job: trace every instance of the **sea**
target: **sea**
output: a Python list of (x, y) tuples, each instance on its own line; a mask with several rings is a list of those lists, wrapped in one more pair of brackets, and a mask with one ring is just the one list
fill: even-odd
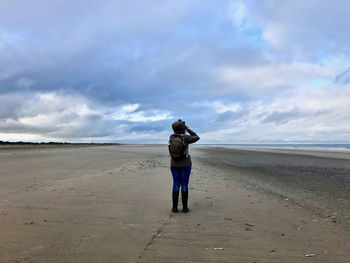
[(282, 144), (280, 143), (274, 143), (270, 144), (199, 144), (201, 145), (219, 147), (239, 147), (258, 148), (279, 149), (289, 149), (310, 150), (314, 150), (335, 151), (349, 151), (350, 153), (350, 144), (321, 144), (299, 143), (295, 144), (289, 143)]

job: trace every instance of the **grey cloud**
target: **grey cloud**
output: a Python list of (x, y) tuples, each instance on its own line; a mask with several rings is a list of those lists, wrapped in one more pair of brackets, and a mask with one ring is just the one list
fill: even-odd
[(248, 111), (246, 110), (241, 110), (243, 109), (237, 111), (233, 111), (229, 110), (222, 113), (217, 116), (217, 121), (220, 122), (224, 122), (233, 121), (238, 119), (248, 114)]
[(143, 105), (139, 105), (134, 111), (131, 112), (133, 113), (142, 112), (146, 112), (151, 110), (155, 108), (152, 105), (148, 104), (141, 104)]
[(48, 134), (56, 131), (56, 127), (40, 127), (32, 125), (23, 124), (18, 122), (6, 123), (4, 121), (0, 121), (0, 131), (3, 133), (21, 133), (25, 134), (29, 133), (38, 134)]
[(269, 114), (263, 119), (263, 123), (274, 123), (281, 124), (286, 123), (292, 120), (299, 118), (303, 116), (303, 114), (300, 110), (296, 109), (292, 109), (294, 110), (283, 112), (273, 112)]
[(56, 129), (52, 132), (45, 134), (51, 137), (58, 138), (68, 138), (72, 139), (81, 138), (94, 138), (99, 139), (97, 138), (104, 137), (114, 135), (120, 133), (120, 127), (118, 122), (109, 121), (95, 120), (97, 119), (91, 120), (87, 120), (77, 127), (73, 126), (74, 127), (68, 126)]
[[(113, 110), (105, 111), (100, 109), (102, 105), (92, 103), (85, 98), (80, 96), (74, 97), (67, 95), (47, 93), (39, 94), (27, 93), (15, 93), (0, 96), (0, 133), (34, 134), (41, 135), (46, 137), (64, 139), (94, 138), (96, 139), (106, 137), (117, 140), (118, 137), (136, 132), (141, 133), (158, 132), (167, 130), (169, 125), (167, 120), (155, 121), (127, 121), (127, 114), (136, 114), (141, 113), (145, 118), (152, 117), (157, 113), (157, 109), (149, 105), (140, 105), (141, 111), (129, 113), (124, 113), (126, 120), (114, 120), (113, 115)], [(28, 122), (37, 123), (36, 125), (28, 124)]]
[[(42, 134), (53, 137), (68, 138), (115, 138), (133, 133), (137, 135), (164, 133), (169, 129), (172, 119), (157, 121), (136, 121), (115, 120), (112, 116), (115, 109), (124, 105), (135, 104), (141, 105), (129, 114), (140, 114), (145, 117), (151, 117), (158, 113), (168, 113), (173, 119), (182, 118), (199, 132), (208, 132), (212, 130), (230, 127), (227, 123), (244, 120), (254, 109), (218, 113), (210, 106), (203, 106), (203, 101), (209, 102), (236, 103), (249, 105), (262, 100), (263, 106), (267, 106), (266, 101), (276, 100), (314, 77), (299, 70), (291, 77), (282, 70), (283, 85), (276, 85), (267, 90), (260, 90), (260, 83), (249, 74), (250, 69), (302, 63), (306, 61), (316, 64), (334, 57), (348, 61), (349, 47), (344, 39), (350, 38), (347, 15), (350, 11), (346, 1), (329, 2), (311, 1), (245, 1), (247, 8), (247, 28), (239, 28), (233, 24), (228, 12), (230, 1), (209, 1), (189, 0), (155, 2), (151, 0), (131, 2), (125, 1), (104, 1), (98, 3), (94, 1), (54, 1), (35, 0), (30, 2), (16, 1), (1, 1), (0, 17), (0, 120), (11, 120), (18, 123), (0, 129), (5, 133), (14, 132)], [(308, 112), (297, 109), (285, 113), (282, 108), (259, 116), (263, 124), (272, 123), (284, 124), (303, 117), (315, 118), (322, 113)], [(222, 67), (247, 69), (245, 75), (236, 82), (225, 83), (218, 81), (214, 73)], [(263, 39), (266, 32), (275, 25), (285, 33), (283, 45), (277, 47)], [(55, 123), (42, 123), (35, 125), (20, 124), (19, 118), (37, 117), (45, 114), (53, 116)], [(38, 94), (54, 94), (59, 97), (50, 102), (40, 99)], [(336, 77), (336, 82), (342, 84), (349, 82), (348, 72)], [(91, 111), (83, 114), (73, 107), (85, 105)], [(300, 76), (301, 82), (292, 82)], [(312, 15), (309, 10), (318, 14)]]
[[(76, 8), (64, 3), (48, 7), (44, 2), (39, 1), (36, 9), (32, 6), (27, 9), (20, 9), (33, 25), (39, 25), (33, 35), (22, 33), (28, 31), (27, 22), (15, 21), (20, 37), (16, 43), (24, 52), (13, 49), (10, 56), (2, 61), (8, 69), (13, 67), (13, 72), (5, 80), (12, 80), (12, 84), (3, 82), (0, 91), (4, 92), (22, 89), (16, 84), (19, 78), (25, 77), (34, 81), (36, 85), (31, 88), (38, 91), (74, 90), (101, 102), (112, 103), (116, 100), (129, 101), (134, 98), (145, 103), (157, 103), (170, 94), (181, 94), (187, 89), (196, 90), (197, 94), (204, 96), (218, 84), (211, 79), (210, 72), (217, 64), (254, 62), (253, 54), (260, 52), (249, 47), (235, 46), (234, 37), (230, 36), (234, 28), (220, 27), (208, 30), (208, 26), (218, 18), (221, 23), (228, 23), (228, 19), (216, 17), (214, 10), (221, 10), (210, 5), (205, 8), (193, 7), (198, 1), (180, 1), (175, 4), (170, 0), (145, 13), (141, 5), (136, 8), (134, 4), (125, 4), (110, 2), (97, 6), (85, 6), (79, 14), (82, 19), (78, 21), (71, 21)], [(39, 13), (39, 8), (48, 8), (49, 15), (29, 16), (27, 12)], [(96, 8), (104, 11), (93, 19), (89, 15), (92, 10), (96, 13)], [(194, 8), (198, 13), (198, 17), (192, 18), (190, 15)], [(133, 17), (129, 12), (136, 12), (137, 24)], [(188, 28), (192, 28), (190, 34), (183, 34)], [(141, 4), (148, 7), (153, 2), (146, 2)], [(133, 32), (135, 26), (142, 34)], [(144, 17), (148, 23), (140, 23)], [(42, 26), (43, 19), (47, 20)], [(103, 25), (102, 29), (97, 25)]]
[[(51, 125), (37, 126), (25, 124), (18, 121), (8, 123), (4, 122), (0, 122), (0, 129), (1, 133), (37, 134), (48, 137), (57, 138), (67, 138), (71, 139), (80, 138), (85, 138), (92, 137), (96, 138), (108, 136), (118, 133), (118, 129), (120, 129), (120, 123), (109, 120), (107, 121), (103, 121), (100, 116), (91, 116), (83, 119), (78, 118), (67, 120), (68, 119), (63, 120), (63, 118), (59, 121), (57, 121), (57, 125), (49, 126)], [(70, 125), (71, 121), (73, 121), (74, 125)]]
[(131, 133), (132, 132), (142, 133), (155, 132), (160, 132), (167, 131), (171, 132), (171, 124), (168, 120), (164, 121), (165, 120), (161, 121), (157, 121), (135, 122), (128, 122), (127, 124), (128, 128), (127, 131)]
[[(62, 118), (68, 119), (69, 115), (74, 114), (70, 113), (64, 112), (68, 105), (72, 105), (72, 103), (76, 103), (76, 101), (71, 99), (61, 102), (55, 101), (49, 102), (41, 100), (39, 94), (26, 91), (28, 92), (13, 92), (2, 95), (0, 93), (0, 119), (9, 119), (18, 120), (18, 118), (27, 117), (34, 117), (43, 114), (53, 113), (60, 112)], [(45, 96), (45, 92), (43, 95)]]
[(297, 120), (302, 118), (306, 118), (315, 117), (331, 113), (331, 111), (329, 110), (316, 110), (318, 111), (303, 110), (298, 108), (294, 108), (294, 109), (287, 111), (275, 111), (271, 113), (265, 114), (261, 114), (262, 119), (262, 123), (267, 123), (284, 124), (288, 123), (288, 122)]
[(348, 68), (343, 72), (335, 77), (334, 82), (336, 84), (349, 84), (350, 82), (350, 67)]
[[(346, 39), (350, 39), (350, 33), (348, 29), (350, 25), (348, 17), (350, 11), (350, 7), (347, 0), (327, 1), (309, 0), (311, 1), (296, 0), (292, 1), (264, 0), (258, 0), (254, 1), (248, 1), (249, 17), (251, 23), (264, 30), (274, 30), (276, 34), (281, 33), (282, 35), (276, 37), (283, 41), (279, 47), (280, 51), (279, 53), (281, 57), (293, 58), (297, 57), (302, 60), (310, 59), (316, 61), (321, 57), (327, 57), (327, 54), (347, 55), (350, 49)], [(268, 32), (273, 34), (273, 31)]]

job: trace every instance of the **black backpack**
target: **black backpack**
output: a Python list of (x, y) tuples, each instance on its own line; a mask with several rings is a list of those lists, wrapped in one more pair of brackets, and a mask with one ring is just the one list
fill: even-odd
[(174, 134), (171, 136), (170, 137), (168, 145), (170, 155), (174, 161), (180, 161), (186, 158), (186, 152), (187, 148), (184, 139), (184, 135), (180, 135)]

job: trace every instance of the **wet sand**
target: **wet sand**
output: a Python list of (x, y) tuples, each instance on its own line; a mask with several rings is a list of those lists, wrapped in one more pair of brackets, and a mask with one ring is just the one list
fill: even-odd
[(129, 146), (80, 147), (28, 147), (0, 149), (0, 262), (312, 262), (350, 262), (350, 200), (349, 196), (350, 174), (350, 154), (345, 153), (260, 150), (213, 148), (198, 146), (191, 149), (193, 167), (190, 183), (189, 214), (171, 214), (171, 176), (169, 170), (169, 159), (166, 146)]
[[(328, 151), (280, 149), (238, 148), (199, 148), (202, 155), (202, 160), (220, 166), (228, 171), (228, 175), (241, 184), (242, 187), (251, 188), (264, 193), (273, 195), (282, 199), (288, 199), (297, 203), (302, 206), (308, 206), (315, 209), (320, 209), (320, 212), (333, 213), (337, 213), (345, 216), (349, 214), (350, 186), (350, 151), (346, 152), (334, 152)], [(348, 218), (344, 216), (344, 221)]]

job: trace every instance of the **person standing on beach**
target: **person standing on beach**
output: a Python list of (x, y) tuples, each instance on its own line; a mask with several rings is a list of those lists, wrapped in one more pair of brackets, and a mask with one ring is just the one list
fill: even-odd
[[(182, 203), (183, 207), (183, 212), (185, 213), (189, 212), (188, 205), (188, 186), (191, 170), (192, 164), (188, 149), (188, 145), (196, 142), (200, 139), (198, 135), (193, 131), (189, 127), (185, 122), (180, 119), (173, 123), (172, 128), (174, 132), (170, 137), (168, 146), (171, 159), (171, 167), (170, 167), (173, 178), (172, 200), (173, 204), (172, 211), (174, 213), (178, 212), (178, 202), (180, 186), (181, 186)], [(188, 135), (186, 134), (186, 130), (190, 134)]]

